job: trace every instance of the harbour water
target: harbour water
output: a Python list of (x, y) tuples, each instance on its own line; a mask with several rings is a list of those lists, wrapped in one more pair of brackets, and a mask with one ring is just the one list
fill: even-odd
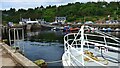
[[(61, 60), (61, 59), (63, 52), (63, 47), (58, 45), (62, 45), (64, 44), (56, 43), (50, 43), (52, 44), (48, 43), (42, 43), (34, 42), (26, 41), (24, 42), (20, 42), (21, 45), (24, 46), (24, 53), (27, 58), (33, 61), (35, 61), (41, 59), (46, 60), (44, 61), (49, 62)], [(60, 63), (50, 63), (52, 64), (48, 64), (48, 66), (62, 66), (62, 64)]]
[[(46, 60), (44, 61), (49, 62), (61, 60), (63, 52), (64, 52), (63, 43), (63, 32), (59, 31), (50, 31), (52, 30), (43, 31), (37, 30), (39, 31), (30, 31), (26, 33), (26, 41), (23, 41), (19, 42), (20, 46), (23, 47), (24, 45), (24, 55), (29, 59), (33, 61), (35, 61), (41, 59)], [(120, 38), (120, 32), (106, 32), (119, 38)], [(58, 63), (53, 63), (47, 65), (49, 66), (62, 66), (62, 63), (60, 62)], [(15, 45), (17, 43), (16, 41)]]
[[(56, 37), (61, 36), (63, 41), (62, 32), (58, 31), (55, 32), (51, 31), (39, 31), (41, 32), (36, 31), (38, 32), (27, 33), (29, 34), (27, 35), (32, 34), (31, 37), (34, 36), (32, 37), (44, 36), (41, 34), (48, 35), (50, 34), (48, 33), (50, 33), (54, 34), (49, 37), (49, 35), (48, 38), (48, 39), (46, 39), (45, 37), (44, 40), (50, 40), (49, 39), (52, 40), (54, 41), (54, 42), (50, 42), (52, 41), (48, 42), (35, 42), (35, 39), (34, 42), (28, 41), (23, 42), (25, 43), (25, 56), (31, 60), (33, 61), (41, 59), (43, 59), (47, 62), (55, 61), (60, 60), (61, 60), (62, 55), (64, 51), (63, 47), (63, 43), (59, 42), (61, 41), (61, 38), (58, 38), (56, 39), (52, 37)], [(120, 38), (120, 32), (108, 32), (108, 33), (117, 37)], [(48, 64), (48, 66), (62, 66), (62, 65), (61, 61), (60, 63), (56, 63)], [(41, 37), (39, 38), (33, 38), (36, 39), (42, 39)], [(55, 41), (55, 40), (59, 40), (57, 41), (55, 42)]]
[[(63, 35), (61, 31), (56, 31), (58, 32), (52, 31), (33, 31), (31, 32), (27, 32), (26, 35), (27, 35), (26, 37), (26, 41), (19, 42), (20, 46), (23, 47), (24, 45), (24, 55), (29, 59), (33, 61), (35, 61), (41, 59), (46, 60), (44, 61), (49, 62), (61, 60), (63, 52), (64, 52), (63, 43)], [(62, 63), (60, 62), (56, 63), (52, 63), (46, 64), (49, 66), (62, 66)], [(18, 42), (14, 43), (17, 44), (17, 43)]]

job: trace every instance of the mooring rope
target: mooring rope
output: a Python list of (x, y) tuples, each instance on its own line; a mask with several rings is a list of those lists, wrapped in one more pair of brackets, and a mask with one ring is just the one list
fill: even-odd
[(55, 61), (45, 62), (49, 64), (52, 63), (58, 63), (64, 61), (62, 60), (57, 60)]

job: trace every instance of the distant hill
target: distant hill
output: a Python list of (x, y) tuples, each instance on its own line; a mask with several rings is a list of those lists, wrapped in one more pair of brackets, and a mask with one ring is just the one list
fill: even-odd
[(68, 18), (67, 19), (66, 23), (67, 22), (83, 22), (84, 20), (88, 21), (89, 20), (95, 21), (100, 20), (106, 20), (110, 19), (108, 17), (109, 14), (111, 17), (111, 19), (120, 19), (120, 3), (118, 2), (109, 2), (111, 3), (103, 2), (93, 2), (81, 3), (78, 2), (74, 3), (68, 3), (67, 5), (63, 5), (58, 7), (54, 6), (48, 6), (45, 8), (42, 6), (34, 8), (28, 8), (28, 10), (24, 9), (19, 9), (17, 12), (15, 8), (10, 8), (10, 10), (2, 10), (2, 19), (3, 23), (6, 23), (10, 21), (17, 23), (20, 21), (20, 17), (23, 18), (32, 18), (30, 19), (35, 20), (37, 18), (44, 18), (46, 21), (53, 22), (56, 16), (60, 16)]

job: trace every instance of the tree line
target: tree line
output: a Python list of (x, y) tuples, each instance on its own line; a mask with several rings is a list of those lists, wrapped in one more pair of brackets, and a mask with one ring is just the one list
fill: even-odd
[(83, 3), (77, 2), (75, 3), (69, 3), (66, 5), (62, 5), (57, 7), (56, 5), (50, 6), (52, 5), (50, 5), (46, 7), (45, 7), (41, 5), (38, 7), (33, 8), (23, 9), (22, 8), (17, 10), (15, 8), (11, 8), (8, 10), (2, 10), (2, 22), (5, 23), (9, 22), (9, 21), (17, 23), (19, 22), (21, 18), (31, 18), (32, 20), (39, 19), (44, 19), (49, 22), (53, 22), (57, 16), (60, 17), (66, 17), (67, 19), (66, 23), (67, 22), (82, 22), (91, 20), (92, 21), (104, 20), (108, 20), (108, 18), (109, 20), (108, 15), (110, 15), (111, 19), (115, 20), (119, 19), (120, 21), (120, 2), (109, 2), (111, 3), (105, 2), (91, 2)]

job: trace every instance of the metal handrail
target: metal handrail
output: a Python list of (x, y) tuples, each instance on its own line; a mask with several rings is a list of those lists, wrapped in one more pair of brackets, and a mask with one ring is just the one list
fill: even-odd
[[(104, 39), (104, 37), (105, 37), (109, 39), (109, 38), (111, 39), (114, 40), (113, 38), (107, 36), (93, 35), (92, 34), (85, 34), (86, 36), (96, 36), (96, 37), (103, 37), (103, 39)], [(87, 40), (89, 40), (89, 41), (95, 41), (95, 42), (99, 42), (99, 43), (106, 43), (101, 41), (92, 40), (87, 38)], [(112, 45), (120, 45), (115, 43), (108, 42), (106, 41), (107, 44), (112, 44)], [(74, 35), (78, 33), (72, 33), (67, 35), (68, 37), (69, 35)], [(73, 40), (73, 39), (67, 39), (67, 41)], [(80, 40), (80, 39), (76, 39), (76, 40)], [(66, 36), (65, 36), (64, 39)], [(65, 41), (65, 40), (64, 41)], [(103, 40), (104, 41), (104, 40)], [(116, 41), (117, 42), (117, 41)]]
[[(80, 64), (81, 62), (84, 67), (84, 61), (83, 57), (86, 57), (98, 64), (103, 65), (101, 66), (106, 66), (104, 64), (97, 62), (99, 61), (94, 60), (91, 58), (85, 55), (84, 55), (83, 51), (83, 47), (84, 43), (87, 43), (88, 49), (89, 47), (89, 42), (90, 44), (93, 43), (91, 44), (97, 45), (98, 43), (95, 43), (95, 42), (99, 42), (99, 43), (99, 44), (99, 45), (104, 46), (108, 48), (112, 48), (116, 50), (119, 50), (117, 49), (116, 48), (111, 46), (107, 46), (107, 44), (119, 45), (120, 44), (111, 43), (106, 41), (106, 38), (114, 40), (117, 42), (120, 42), (115, 39), (111, 37), (107, 36), (106, 36), (103, 34), (99, 33), (100, 35), (86, 34), (84, 34), (84, 28), (83, 30), (84, 26), (82, 26), (82, 27), (79, 31), (78, 33), (71, 33), (64, 36), (64, 40), (65, 52), (67, 52), (65, 51), (69, 52), (72, 47), (73, 48), (77, 51), (75, 52), (81, 52), (82, 62), (81, 60)], [(89, 39), (87, 36), (91, 36), (104, 38), (103, 39), (104, 42), (100, 41), (97, 41)], [(76, 49), (74, 48), (77, 48), (72, 45), (77, 45), (75, 46), (81, 45), (81, 50), (79, 51)], [(75, 37), (73, 39), (70, 38), (68, 37), (73, 35)], [(78, 44), (77, 41), (81, 41), (81, 44)], [(75, 57), (76, 56), (71, 55), (72, 56), (78, 61), (77, 57), (76, 59)], [(77, 38), (79, 34), (80, 36), (80, 37), (78, 40)], [(71, 41), (72, 40), (72, 42), (73, 43), (69, 44), (69, 41)], [(105, 44), (102, 44), (100, 43), (104, 43)], [(85, 35), (85, 40), (84, 38)], [(70, 55), (68, 56), (70, 57)], [(68, 59), (70, 60), (70, 58)], [(102, 35), (102, 36), (101, 37), (101, 35)], [(74, 44), (74, 42), (75, 42), (75, 43)], [(68, 50), (69, 51), (67, 51), (67, 50)], [(70, 54), (71, 53), (69, 53), (69, 54)], [(92, 42), (92, 41), (93, 41), (93, 42)]]
[[(107, 66), (103, 64), (98, 62), (99, 61), (96, 61), (86, 55), (83, 54), (79, 54), (91, 60), (92, 61), (93, 61), (98, 64), (103, 66)], [(72, 55), (72, 53), (67, 53), (72, 57), (78, 62), (81, 64), (82, 64), (83, 67), (85, 65), (77, 59), (76, 56)], [(80, 51), (77, 50), (72, 47), (75, 51), (79, 53)]]
[[(20, 47), (20, 51), (21, 49), (24, 54), (24, 44), (21, 48), (20, 45), (20, 41), (24, 41), (24, 29), (22, 28), (10, 28), (9, 31), (9, 42), (11, 47), (12, 43), (10, 42), (14, 42), (14, 44), (13, 46), (17, 47), (16, 46)], [(19, 34), (19, 32), (17, 31), (21, 30), (22, 32), (22, 39), (20, 39)], [(14, 37), (12, 40), (11, 36), (11, 32), (13, 29), (13, 33)], [(15, 43), (16, 41), (17, 45), (15, 45)]]

